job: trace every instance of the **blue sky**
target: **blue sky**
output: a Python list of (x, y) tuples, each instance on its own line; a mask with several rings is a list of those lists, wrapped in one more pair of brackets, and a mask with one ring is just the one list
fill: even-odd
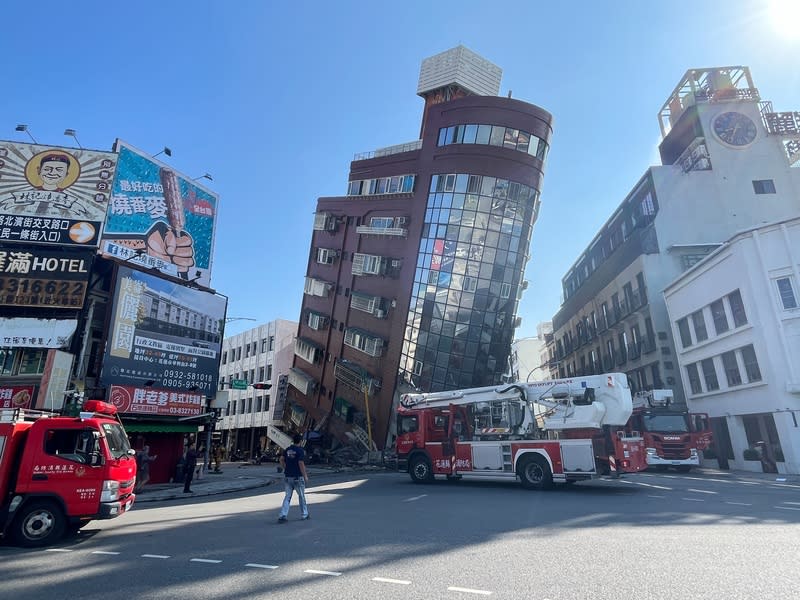
[[(296, 2), (66, 2), (12, 0), (3, 5), (3, 92), (0, 96), (0, 139), (27, 140), (14, 126), (24, 122), (40, 143), (71, 145), (62, 130), (74, 127), (82, 146), (108, 150), (116, 137), (153, 154), (168, 145), (174, 153), (168, 162), (191, 178), (209, 172), (215, 181), (203, 181), (221, 196), (211, 285), (230, 298), (228, 315), (258, 320), (298, 319), (316, 197), (345, 194), (349, 164), (355, 153), (414, 140), (418, 136), (423, 102), (415, 94), (421, 60), (462, 43), (504, 69), (501, 93), (542, 106), (554, 115), (554, 134), (545, 174), (540, 218), (534, 233), (518, 337), (534, 335), (537, 322), (551, 318), (560, 305), (562, 276), (650, 164), (657, 164), (658, 111), (686, 70), (696, 67), (748, 65), (763, 99), (772, 100), (776, 110), (800, 110), (800, 71), (795, 67), (800, 46), (800, 13), (777, 19), (771, 1), (709, 0), (698, 2), (563, 2), (443, 0)], [(246, 320), (229, 323), (228, 334), (256, 325)]]

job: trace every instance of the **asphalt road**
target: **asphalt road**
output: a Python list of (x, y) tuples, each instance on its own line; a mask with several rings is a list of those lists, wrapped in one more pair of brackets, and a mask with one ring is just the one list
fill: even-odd
[(539, 600), (682, 599), (793, 599), (800, 597), (796, 566), (800, 551), (800, 484), (732, 477), (644, 473), (621, 480), (586, 482), (546, 492), (531, 492), (510, 484), (447, 482), (415, 486), (406, 475), (385, 473), (350, 474), (313, 484), (308, 491), (312, 519), (303, 522), (295, 505), (286, 524), (275, 523), (282, 493), (274, 487), (193, 501), (141, 505), (120, 519), (90, 524), (81, 534), (52, 548), (31, 550), (0, 546), (0, 597), (18, 600), (76, 598), (106, 600), (111, 597), (146, 599), (267, 598), (341, 599), (345, 598), (422, 599), (491, 597)]

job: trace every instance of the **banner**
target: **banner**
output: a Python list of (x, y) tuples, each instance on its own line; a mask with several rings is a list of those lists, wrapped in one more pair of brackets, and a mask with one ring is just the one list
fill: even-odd
[(101, 243), (101, 253), (157, 270), (210, 288), (214, 232), (218, 202), (217, 195), (166, 165), (118, 140), (116, 146), (118, 153), (118, 163), (104, 232)]
[(80, 310), (83, 306), (90, 272), (94, 254), (92, 250), (61, 248), (46, 246), (5, 244), (0, 246), (0, 306), (35, 307), (43, 308)]
[(0, 347), (61, 348), (67, 346), (77, 327), (77, 319), (62, 319), (10, 318), (0, 318)]
[(11, 142), (0, 142), (0, 240), (7, 241), (96, 246), (106, 215), (116, 164), (116, 153)]
[(53, 410), (59, 410), (63, 407), (74, 358), (73, 354), (57, 350), (49, 350), (46, 361), (44, 370), (39, 388), (35, 406), (40, 409)]
[(128, 385), (192, 391), (211, 396), (216, 393), (223, 326), (227, 299), (214, 294), (171, 282), (156, 276), (120, 266), (117, 273), (110, 328), (105, 351), (101, 379), (105, 385)]
[(13, 409), (17, 408), (26, 409), (31, 408), (31, 403), (33, 398), (35, 386), (10, 386), (0, 385), (0, 409)]
[(116, 407), (119, 413), (126, 414), (143, 414), (165, 416), (197, 416), (203, 413), (204, 405), (204, 395), (197, 393), (178, 392), (162, 389), (111, 385), (109, 401)]

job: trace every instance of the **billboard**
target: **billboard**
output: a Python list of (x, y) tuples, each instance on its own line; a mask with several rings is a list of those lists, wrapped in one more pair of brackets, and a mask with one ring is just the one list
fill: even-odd
[(31, 403), (34, 394), (35, 386), (14, 386), (0, 385), (0, 409), (10, 409), (19, 408), (24, 409), (31, 408)]
[(196, 392), (179, 392), (162, 389), (148, 388), (129, 386), (112, 385), (110, 389), (109, 402), (115, 406), (120, 414), (144, 414), (162, 416), (199, 416), (204, 410), (204, 395)]
[(0, 141), (0, 240), (7, 241), (96, 246), (106, 215), (117, 158), (115, 153), (89, 150)]
[(64, 248), (42, 245), (30, 245), (0, 244), (0, 307), (29, 307), (79, 310), (83, 307), (92, 263), (95, 254), (93, 250)]
[(216, 393), (223, 327), (226, 305), (224, 297), (165, 280), (157, 276), (120, 266), (117, 271), (110, 328), (105, 350), (101, 379), (104, 385), (127, 385), (189, 391), (212, 396)]
[(211, 278), (211, 267), (218, 196), (189, 178), (179, 174), (170, 167), (117, 140), (118, 163), (105, 227), (101, 242), (101, 252), (146, 267), (209, 287)]
[(61, 348), (67, 346), (77, 328), (78, 319), (60, 319), (10, 318), (0, 317), (0, 347)]

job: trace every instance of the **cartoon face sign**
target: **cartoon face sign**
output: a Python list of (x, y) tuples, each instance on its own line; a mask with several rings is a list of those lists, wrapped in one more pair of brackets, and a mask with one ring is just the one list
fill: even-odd
[(25, 170), (26, 179), (34, 188), (46, 191), (63, 191), (77, 181), (81, 172), (80, 162), (68, 152), (60, 150), (48, 150), (32, 156), (26, 165)]

